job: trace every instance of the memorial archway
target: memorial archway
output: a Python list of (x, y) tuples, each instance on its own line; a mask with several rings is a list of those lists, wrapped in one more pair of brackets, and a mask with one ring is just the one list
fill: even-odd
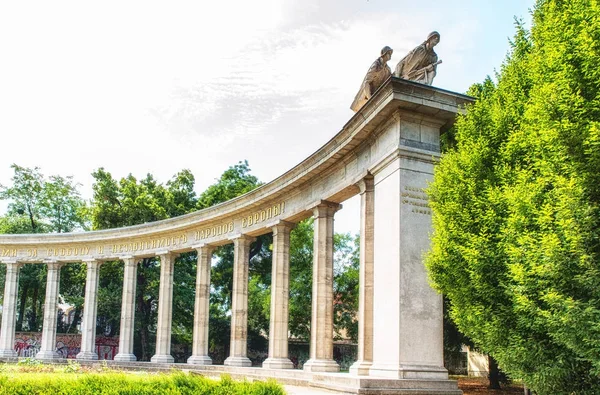
[(57, 297), (59, 272), (62, 265), (80, 261), (88, 265), (80, 359), (93, 359), (99, 266), (104, 261), (121, 260), (125, 266), (118, 361), (133, 361), (133, 313), (137, 260), (153, 256), (160, 257), (161, 266), (156, 351), (152, 363), (171, 363), (170, 351), (174, 257), (179, 253), (198, 250), (198, 260), (193, 345), (189, 365), (208, 364), (208, 297), (210, 282), (210, 259), (214, 246), (234, 243), (234, 267), (230, 353), (225, 365), (243, 368), (251, 364), (246, 354), (247, 318), (247, 292), (249, 245), (255, 236), (273, 232), (273, 268), (269, 356), (262, 367), (270, 369), (291, 368), (287, 353), (287, 314), (289, 262), (289, 233), (294, 223), (310, 216), (314, 217), (313, 297), (310, 358), (303, 369), (314, 383), (330, 376), (316, 373), (340, 371), (333, 357), (333, 218), (341, 202), (357, 194), (361, 195), (359, 354), (349, 376), (334, 376), (353, 382), (355, 388), (402, 388), (408, 381), (425, 389), (434, 384), (440, 393), (458, 393), (443, 366), (442, 297), (430, 288), (422, 260), (423, 252), (428, 250), (431, 215), (424, 189), (433, 174), (433, 167), (439, 157), (439, 135), (454, 123), (457, 113), (473, 99), (463, 95), (391, 77), (329, 142), (301, 163), (275, 180), (233, 200), (184, 216), (126, 228), (70, 234), (0, 235), (0, 261), (7, 266), (0, 344), (0, 357), (15, 358), (14, 341), (19, 266), (25, 263), (45, 264), (48, 268), (42, 345), (38, 358), (58, 359), (54, 347)]

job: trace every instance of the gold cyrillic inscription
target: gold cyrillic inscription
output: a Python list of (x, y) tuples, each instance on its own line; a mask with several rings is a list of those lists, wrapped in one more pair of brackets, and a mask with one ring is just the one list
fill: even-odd
[(61, 247), (59, 248), (48, 248), (47, 252), (47, 256), (68, 256), (66, 257), (73, 256), (84, 256), (89, 255), (90, 247)]
[(265, 209), (260, 211), (255, 212), (251, 214), (246, 217), (242, 218), (242, 229), (265, 221), (283, 214), (285, 207), (285, 202), (281, 202)]
[(114, 254), (140, 251), (149, 249), (166, 248), (178, 246), (187, 243), (188, 238), (186, 234), (181, 234), (176, 236), (140, 241), (131, 242), (125, 243), (113, 244), (110, 251)]
[(1, 254), (2, 257), (17, 257), (17, 249), (11, 249), (3, 248)]
[(230, 222), (211, 227), (207, 227), (196, 231), (193, 238), (197, 241), (216, 236), (232, 232), (234, 228), (234, 222)]

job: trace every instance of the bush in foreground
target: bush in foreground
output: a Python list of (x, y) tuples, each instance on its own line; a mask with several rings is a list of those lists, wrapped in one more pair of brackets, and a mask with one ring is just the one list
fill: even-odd
[(113, 373), (72, 374), (66, 373), (1, 373), (0, 378), (0, 395), (68, 395), (72, 394), (83, 395), (152, 395), (156, 394), (167, 395), (207, 394), (214, 395), (233, 395), (237, 394), (252, 395), (281, 395), (285, 394), (281, 386), (274, 381), (260, 382), (233, 381), (230, 377), (224, 376), (219, 380), (181, 373), (165, 374), (158, 374), (154, 375), (145, 373), (137, 374)]

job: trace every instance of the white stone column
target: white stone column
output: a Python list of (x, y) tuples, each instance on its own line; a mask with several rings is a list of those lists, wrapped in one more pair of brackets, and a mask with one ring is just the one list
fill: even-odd
[(273, 242), (272, 267), (270, 317), (269, 344), (269, 349), (268, 358), (263, 362), (262, 367), (272, 369), (293, 369), (293, 364), (288, 357), (288, 322), (289, 318), (288, 307), (289, 298), (290, 232), (294, 224), (281, 221), (273, 227)]
[(136, 361), (137, 359), (133, 352), (134, 323), (135, 313), (136, 286), (137, 284), (137, 259), (131, 256), (123, 258), (124, 264), (124, 272), (121, 315), (119, 343), (119, 352), (115, 355), (114, 360), (124, 362)]
[(370, 366), (372, 365), (373, 351), (373, 262), (374, 252), (373, 248), (374, 236), (374, 180), (372, 176), (366, 177), (357, 184), (360, 189), (361, 201), (360, 246), (359, 296), (358, 327), (358, 359), (350, 368), (350, 373), (356, 375), (368, 375)]
[(210, 290), (211, 263), (213, 247), (206, 245), (196, 247), (197, 253), (197, 267), (196, 288), (193, 335), (192, 356), (188, 358), (187, 363), (199, 365), (212, 365), (212, 359), (208, 356), (209, 326)]
[(36, 359), (44, 359), (51, 360), (64, 358), (56, 350), (56, 341), (57, 319), (58, 306), (57, 306), (60, 284), (60, 269), (63, 263), (55, 262), (47, 262), (47, 276), (43, 323), (43, 327), (41, 345), (40, 351), (36, 355)]
[[(373, 363), (369, 371), (370, 376), (385, 377), (397, 379), (448, 379), (448, 374), (443, 365), (443, 319), (442, 296), (430, 286), (423, 258), (430, 245), (430, 236), (432, 229), (431, 212), (428, 206), (427, 196), (424, 190), (433, 176), (434, 160), (436, 153), (401, 146), (397, 154), (374, 170), (375, 182), (374, 277), (373, 348)], [(430, 139), (436, 136), (433, 130)], [(428, 131), (422, 128), (422, 134)]]
[(157, 339), (156, 337), (156, 354), (151, 358), (151, 362), (160, 363), (173, 363), (174, 359), (171, 355), (171, 339), (172, 317), (173, 286), (174, 263), (176, 255), (168, 252), (159, 253), (161, 263), (160, 282), (158, 306)]
[(85, 261), (87, 269), (85, 292), (85, 297), (83, 315), (81, 334), (81, 349), (75, 358), (83, 360), (97, 360), (98, 356), (95, 345), (96, 333), (97, 305), (97, 299), (99, 275), (99, 269), (102, 262), (94, 260)]
[(18, 286), (19, 270), (22, 264), (15, 262), (6, 262), (6, 273), (3, 304), (2, 318), (2, 322), (0, 330), (0, 357), (18, 357), (14, 349), (16, 317)]
[(333, 359), (333, 222), (335, 212), (340, 209), (341, 205), (331, 202), (323, 201), (314, 208), (314, 235), (312, 305), (311, 330), (310, 358), (304, 365), (304, 370), (311, 372), (339, 372), (339, 366)]
[(230, 355), (224, 362), (225, 365), (234, 366), (251, 366), (251, 362), (247, 356), (247, 332), (248, 298), (248, 280), (249, 256), (250, 244), (256, 239), (243, 235), (234, 239), (234, 256), (233, 279), (231, 325)]

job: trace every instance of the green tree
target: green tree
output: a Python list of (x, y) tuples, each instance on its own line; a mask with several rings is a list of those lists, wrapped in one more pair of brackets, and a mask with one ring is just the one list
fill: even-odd
[[(11, 186), (0, 186), (0, 199), (9, 201), (7, 214), (0, 218), (0, 233), (10, 234), (25, 233), (67, 232), (86, 227), (86, 206), (78, 190), (80, 184), (73, 182), (72, 176), (64, 177), (56, 175), (45, 178), (38, 167), (32, 169), (12, 164), (13, 174)], [(18, 316), (16, 330), (40, 331), (42, 322), (40, 315), (44, 300), (46, 269), (44, 265), (28, 264), (21, 269), (19, 279)], [(77, 325), (83, 302), (81, 284), (85, 282), (85, 275), (74, 276), (82, 270), (75, 270), (75, 266), (80, 267), (81, 265), (70, 266), (62, 269), (61, 279), (61, 295), (66, 302), (75, 305), (76, 315), (73, 329)]]
[(12, 178), (13, 186), (7, 187), (0, 185), (0, 200), (9, 200), (8, 211), (8, 215), (26, 215), (29, 220), (30, 227), (26, 233), (36, 233), (40, 231), (41, 224), (40, 207), (43, 196), (44, 176), (40, 173), (40, 169), (36, 167), (32, 169), (23, 167), (13, 164), (11, 167), (15, 173)]
[(510, 376), (522, 379), (539, 394), (591, 394), (600, 392), (600, 255), (600, 149), (600, 4), (593, 0), (537, 0), (530, 33), (519, 22), (511, 51), (497, 76), (497, 85), (489, 79), (469, 90), (478, 100), (458, 122), (453, 137), (445, 139), (452, 145), (443, 156), (430, 189), (434, 226), (433, 248), (426, 261), (433, 282), (450, 300), (450, 314), (457, 325), (479, 348), (493, 356)]
[[(93, 187), (94, 197), (91, 209), (93, 228), (102, 229), (129, 226), (164, 219), (194, 211), (197, 203), (194, 191), (194, 178), (189, 170), (183, 170), (173, 177), (165, 186), (159, 183), (149, 174), (143, 179), (138, 181), (132, 174), (118, 181), (114, 179), (110, 173), (101, 168), (92, 174), (95, 179)], [(138, 266), (136, 294), (136, 311), (135, 324), (137, 334), (135, 348), (141, 360), (149, 360), (153, 353), (157, 315), (158, 288), (160, 283), (159, 272), (160, 261), (156, 258), (143, 258)], [(193, 299), (196, 264), (193, 254), (183, 254), (176, 259), (174, 281), (183, 286), (175, 287), (173, 296), (174, 314), (173, 336), (175, 341), (186, 341), (191, 339), (193, 312), (193, 305), (188, 302)], [(100, 273), (98, 317), (99, 330), (111, 336), (118, 333), (120, 319), (123, 267), (119, 262), (107, 262), (102, 265)]]

